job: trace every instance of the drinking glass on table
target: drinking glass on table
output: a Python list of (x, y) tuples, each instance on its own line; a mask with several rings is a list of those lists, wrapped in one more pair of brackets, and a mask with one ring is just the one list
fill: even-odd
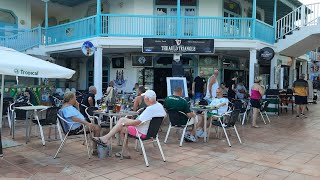
[(120, 104), (116, 104), (116, 112), (119, 113), (121, 109), (121, 105)]

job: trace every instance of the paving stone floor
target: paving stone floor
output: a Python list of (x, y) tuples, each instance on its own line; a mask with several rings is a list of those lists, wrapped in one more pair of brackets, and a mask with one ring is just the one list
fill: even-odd
[[(201, 140), (197, 143), (184, 143), (182, 148), (178, 146), (178, 137), (174, 132), (170, 135), (168, 144), (162, 144), (167, 126), (163, 126), (160, 138), (167, 162), (162, 161), (159, 151), (150, 144), (145, 146), (150, 163), (150, 167), (145, 167), (143, 156), (133, 150), (134, 140), (130, 140), (130, 146), (132, 159), (121, 160), (113, 156), (103, 160), (93, 157), (89, 160), (81, 137), (76, 137), (68, 141), (57, 159), (52, 158), (59, 145), (59, 140), (48, 140), (46, 146), (42, 146), (39, 138), (34, 136), (28, 144), (24, 144), (24, 135), (25, 131), (23, 123), (17, 126), (16, 141), (23, 145), (4, 149), (4, 156), (0, 161), (0, 179), (8, 179), (12, 178), (23, 179), (57, 179), (61, 180), (86, 179), (98, 180), (103, 179), (126, 179), (130, 180), (141, 179), (208, 179), (212, 180), (217, 179), (225, 180), (232, 179), (267, 179), (274, 180), (281, 179), (298, 180), (311, 179), (320, 180), (320, 105), (309, 105), (308, 118), (297, 118), (289, 112), (276, 116), (271, 116), (271, 124), (264, 125), (260, 119), (259, 124), (261, 128), (251, 128), (249, 124), (237, 126), (243, 143), (240, 145), (234, 133), (231, 133), (232, 148), (228, 146), (224, 136), (218, 139), (213, 132), (209, 142), (205, 143)], [(3, 138), (10, 139), (9, 130), (6, 126), (3, 132)], [(121, 147), (114, 145), (114, 152), (119, 151)]]

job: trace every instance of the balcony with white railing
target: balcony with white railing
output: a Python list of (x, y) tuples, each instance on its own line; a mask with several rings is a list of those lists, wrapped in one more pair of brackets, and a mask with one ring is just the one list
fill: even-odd
[(310, 51), (319, 47), (320, 35), (320, 3), (313, 3), (315, 4), (303, 5), (294, 10), (282, 18), (277, 21), (276, 32), (276, 36), (278, 51), (283, 55), (294, 57), (298, 57)]
[[(35, 44), (51, 45), (94, 37), (144, 37), (167, 38), (199, 38), (222, 39), (254, 39), (266, 42), (270, 44), (274, 44), (274, 28), (266, 23), (250, 18), (207, 17), (194, 16), (164, 16), (142, 15), (105, 14), (98, 16), (93, 16), (56, 26), (53, 26), (42, 30), (38, 28), (22, 33), (17, 34), (10, 37), (0, 38), (0, 45), (4, 44), (5, 46), (20, 50), (24, 50), (31, 47)], [(28, 38), (30, 43), (27, 46), (25, 43)]]

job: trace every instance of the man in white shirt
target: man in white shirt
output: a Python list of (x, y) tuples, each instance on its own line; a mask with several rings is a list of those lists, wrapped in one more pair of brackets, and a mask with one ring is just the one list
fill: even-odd
[[(229, 101), (227, 98), (223, 97), (223, 90), (222, 88), (218, 88), (216, 91), (216, 98), (211, 101), (210, 106), (216, 107), (219, 110), (213, 110), (212, 112), (208, 112), (207, 115), (208, 118), (217, 119), (219, 118), (216, 116), (220, 116), (227, 112), (228, 108), (228, 105)], [(197, 127), (204, 127), (204, 120), (203, 122), (204, 116), (202, 115), (200, 116), (198, 116), (199, 123), (198, 123)], [(197, 133), (196, 133), (198, 137), (202, 137), (205, 135), (202, 129), (203, 128), (198, 128)]]
[(213, 74), (208, 80), (208, 82), (206, 96), (203, 98), (208, 101), (209, 104), (213, 99), (214, 99), (216, 94), (216, 90), (219, 88), (219, 84), (218, 80), (219, 70), (217, 69), (215, 69)]
[[(120, 118), (116, 125), (115, 125), (107, 135), (100, 137), (96, 137), (92, 138), (92, 140), (103, 146), (108, 146), (111, 142), (110, 143), (110, 138), (114, 136), (116, 133), (120, 133), (120, 134), (123, 139), (127, 129), (129, 135), (136, 136), (137, 132), (141, 138), (145, 138), (147, 134), (149, 126), (150, 120), (155, 117), (163, 117), (167, 114), (166, 113), (162, 105), (156, 101), (156, 93), (152, 90), (147, 90), (146, 92), (141, 95), (144, 96), (144, 101), (148, 107), (144, 110), (140, 116), (138, 116), (136, 120), (127, 118)], [(130, 157), (128, 149), (128, 144), (126, 141), (123, 153), (123, 157), (129, 159)], [(116, 153), (116, 157), (121, 157), (121, 153)]]

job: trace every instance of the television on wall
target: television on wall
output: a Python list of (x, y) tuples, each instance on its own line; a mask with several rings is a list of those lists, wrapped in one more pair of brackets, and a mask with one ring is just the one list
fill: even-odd
[(115, 68), (124, 68), (124, 57), (113, 57), (112, 60), (112, 67)]
[(136, 55), (133, 55), (132, 58), (132, 66), (135, 67), (152, 67), (153, 65), (153, 56)]

